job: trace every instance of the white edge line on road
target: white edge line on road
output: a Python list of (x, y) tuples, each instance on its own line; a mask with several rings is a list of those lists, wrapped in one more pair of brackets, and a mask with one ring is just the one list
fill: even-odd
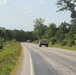
[(34, 75), (34, 71), (32, 59), (31, 54), (26, 47), (27, 52), (28, 51), (30, 59), (30, 75)]
[[(30, 75), (34, 75), (34, 71), (33, 64), (31, 56), (31, 53), (30, 56)], [(30, 52), (29, 51), (29, 53), (30, 53)]]

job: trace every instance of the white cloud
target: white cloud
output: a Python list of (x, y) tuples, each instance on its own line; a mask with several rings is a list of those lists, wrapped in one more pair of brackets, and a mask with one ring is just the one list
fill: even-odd
[(45, 0), (41, 0), (40, 3), (40, 4), (44, 4), (46, 1)]
[(25, 12), (23, 13), (29, 14), (30, 13), (34, 13), (34, 11), (28, 7), (24, 7), (21, 9)]
[(0, 0), (0, 3), (3, 4), (7, 4), (13, 2), (10, 0)]

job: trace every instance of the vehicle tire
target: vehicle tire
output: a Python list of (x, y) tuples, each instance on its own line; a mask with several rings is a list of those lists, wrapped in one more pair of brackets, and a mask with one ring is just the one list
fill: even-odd
[(48, 47), (48, 44), (45, 46)]
[(41, 45), (38, 46), (41, 47)]

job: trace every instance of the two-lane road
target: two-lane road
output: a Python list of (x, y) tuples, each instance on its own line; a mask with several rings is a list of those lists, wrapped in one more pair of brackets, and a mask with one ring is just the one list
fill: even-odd
[[(65, 50), (57, 48), (48, 47), (42, 46), (43, 47), (38, 47), (38, 45), (27, 43), (23, 43), (22, 46), (24, 46), (24, 51), (26, 48), (29, 52), (31, 56), (32, 60), (33, 67), (32, 68), (34, 69), (32, 69), (34, 73), (32, 74), (31, 73), (33, 72), (29, 71), (30, 72), (32, 72), (28, 74), (30, 75), (76, 75), (76, 52), (74, 51)], [(30, 65), (30, 67), (28, 66), (30, 69), (31, 67)]]

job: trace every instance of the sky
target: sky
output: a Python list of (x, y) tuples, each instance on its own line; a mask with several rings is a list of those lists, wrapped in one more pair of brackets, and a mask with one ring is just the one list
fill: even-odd
[(51, 23), (55, 23), (57, 26), (61, 24), (59, 23), (66, 21), (66, 22), (70, 22), (71, 18), (70, 17), (70, 13), (69, 11), (57, 12), (56, 12), (58, 9), (56, 4), (57, 0), (0, 0), (0, 27), (3, 27), (7, 29), (13, 29), (11, 30), (16, 29), (22, 30), (21, 29), (25, 31), (33, 31), (34, 29), (34, 22), (33, 22), (36, 18), (40, 18), (45, 19), (45, 20), (44, 24), (48, 26), (50, 22)]

